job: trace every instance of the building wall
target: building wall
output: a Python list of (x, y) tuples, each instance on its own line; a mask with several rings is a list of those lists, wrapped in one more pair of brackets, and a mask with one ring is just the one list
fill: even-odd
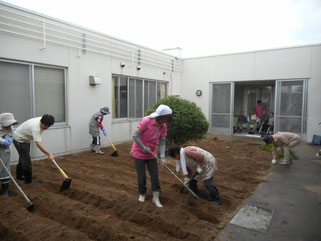
[[(48, 41), (45, 48), (42, 40), (37, 40), (37, 34), (12, 27), (7, 27), (8, 32), (0, 31), (0, 59), (4, 60), (25, 61), (29, 63), (37, 63), (66, 68), (66, 101), (67, 125), (60, 127), (53, 127), (43, 133), (43, 143), (50, 151), (56, 155), (88, 150), (91, 138), (88, 132), (88, 124), (92, 115), (104, 106), (112, 107), (112, 74), (116, 74), (164, 81), (168, 81), (168, 94), (173, 92), (172, 88), (179, 89), (174, 93), (180, 93), (181, 72), (170, 68), (171, 59), (175, 59), (175, 57), (118, 40), (108, 38), (108, 37), (39, 15), (30, 13), (4, 4), (0, 4), (0, 15), (6, 17), (29, 20), (33, 25), (45, 20), (47, 25), (56, 24), (51, 27), (61, 27), (60, 31), (77, 31), (92, 35), (92, 39), (96, 38), (105, 39), (107, 43), (111, 43), (111, 54), (92, 51), (85, 51), (72, 45), (72, 41), (60, 40), (65, 44), (56, 44)], [(106, 115), (103, 122), (104, 127), (114, 143), (131, 140), (133, 131), (140, 119), (116, 121), (112, 119), (111, 115)], [(138, 61), (121, 53), (117, 56), (118, 47), (130, 53), (140, 49), (142, 53), (141, 69), (137, 70)], [(44, 154), (32, 143), (31, 148), (31, 154), (33, 159), (45, 158)], [(100, 76), (103, 84), (94, 86), (89, 85), (89, 75)], [(102, 146), (110, 145), (107, 139), (102, 136)], [(12, 161), (17, 161), (18, 157), (14, 147)], [(20, 24), (21, 28), (33, 28), (26, 25)], [(32, 35), (33, 37), (23, 37), (22, 34)], [(19, 34), (8, 33), (16, 30)], [(125, 67), (120, 67), (121, 62), (125, 63)], [(179, 65), (179, 61), (175, 61), (175, 65)], [(8, 19), (8, 25), (12, 24)], [(70, 39), (74, 37), (66, 35)]]
[[(319, 108), (321, 101), (320, 84), (321, 86), (321, 69), (317, 66), (321, 66), (321, 45), (314, 45), (312, 46), (307, 46), (245, 53), (215, 56), (187, 59), (183, 59), (183, 67), (181, 97), (196, 102), (197, 105), (201, 107), (208, 119), (209, 116), (210, 83), (215, 82), (262, 81), (271, 80), (294, 79), (309, 79), (308, 108), (307, 131), (307, 141), (311, 141), (314, 134), (321, 135), (321, 128), (318, 124), (321, 120), (321, 108)], [(195, 93), (198, 88), (204, 93), (201, 97), (197, 97)]]

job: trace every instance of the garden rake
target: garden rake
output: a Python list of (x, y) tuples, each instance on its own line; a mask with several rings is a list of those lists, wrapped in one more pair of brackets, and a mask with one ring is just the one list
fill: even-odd
[(61, 192), (69, 189), (71, 184), (72, 179), (68, 177), (65, 173), (58, 165), (55, 160), (52, 160), (52, 161), (56, 166), (60, 172), (64, 177), (66, 179), (64, 179), (60, 189), (59, 192)]
[(107, 134), (105, 136), (107, 137), (114, 150), (112, 154), (110, 155), (116, 157), (118, 156), (118, 151), (117, 150), (111, 141)]
[[(165, 163), (164, 167), (179, 181), (193, 196), (198, 199), (199, 198), (198, 195), (193, 192), (180, 178), (176, 175), (175, 174)], [(150, 152), (149, 153), (160, 163), (161, 163), (160, 159), (157, 157), (156, 157), (154, 153)]]
[(12, 176), (11, 174), (6, 167), (2, 160), (3, 159), (0, 159), (1, 163), (6, 171), (9, 175), (11, 179), (12, 180), (19, 191), (23, 196), (25, 200), (29, 203), (29, 207), (28, 205), (27, 210), (30, 212), (34, 209), (34, 205), (20, 187)]

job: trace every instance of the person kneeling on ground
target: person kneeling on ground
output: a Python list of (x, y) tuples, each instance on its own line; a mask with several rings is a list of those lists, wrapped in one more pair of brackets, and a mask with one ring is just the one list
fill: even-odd
[[(10, 158), (11, 156), (10, 145), (13, 141), (14, 137), (14, 131), (12, 125), (15, 125), (19, 123), (14, 119), (14, 117), (12, 113), (3, 113), (1, 114), (0, 115), (0, 156), (1, 160), (6, 167), (9, 172), (10, 172)], [(2, 188), (2, 195), (6, 197), (9, 197), (9, 188), (10, 176), (5, 169), (1, 163), (0, 164), (0, 180)]]
[(16, 176), (18, 180), (25, 180), (26, 184), (36, 183), (32, 179), (32, 166), (30, 154), (30, 141), (34, 140), (37, 146), (43, 153), (47, 155), (49, 160), (54, 160), (54, 156), (42, 145), (41, 140), (41, 136), (44, 130), (46, 130), (54, 124), (54, 116), (46, 114), (41, 117), (32, 118), (22, 123), (16, 130), (14, 135), (14, 139), (13, 143), (19, 155), (19, 162), (16, 168)]
[(301, 142), (301, 139), (299, 135), (293, 133), (287, 132), (278, 132), (273, 135), (269, 136), (267, 136), (263, 139), (266, 144), (273, 144), (274, 147), (272, 153), (273, 158), (272, 163), (274, 164), (276, 163), (277, 155), (277, 150), (278, 148), (282, 148), (284, 153), (284, 157), (279, 163), (283, 165), (291, 165), (290, 154), (289, 148), (291, 148), (297, 145)]
[(92, 152), (96, 152), (96, 154), (104, 155), (103, 154), (105, 153), (100, 150), (100, 143), (101, 145), (100, 138), (100, 133), (99, 129), (101, 129), (104, 135), (106, 136), (106, 131), (102, 124), (104, 116), (105, 115), (110, 114), (109, 109), (108, 107), (104, 107), (100, 109), (100, 111), (95, 113), (91, 118), (89, 124), (89, 134), (92, 135), (92, 142), (90, 145), (90, 149)]
[(153, 194), (152, 202), (158, 207), (163, 207), (159, 200), (159, 194), (161, 190), (158, 175), (158, 169), (157, 160), (151, 153), (151, 152), (157, 157), (157, 143), (159, 140), (159, 146), (161, 163), (164, 167), (165, 163), (165, 144), (167, 132), (167, 125), (172, 119), (172, 110), (167, 106), (162, 104), (155, 110), (157, 111), (148, 116), (143, 118), (139, 123), (137, 128), (133, 134), (133, 140), (134, 140), (130, 154), (134, 157), (135, 165), (138, 181), (139, 201), (144, 203), (146, 196), (146, 172), (145, 167), (146, 165), (150, 175)]
[(171, 145), (168, 149), (168, 154), (176, 160), (176, 172), (179, 172), (180, 168), (181, 168), (184, 175), (185, 175), (184, 184), (189, 185), (192, 191), (194, 191), (197, 195), (197, 181), (202, 180), (205, 187), (210, 193), (212, 201), (220, 206), (220, 201), (218, 189), (216, 187), (213, 182), (214, 174), (215, 170), (217, 169), (216, 164), (216, 160), (213, 155), (206, 151), (198, 147), (192, 146), (188, 146), (184, 148), (180, 147), (176, 145)]

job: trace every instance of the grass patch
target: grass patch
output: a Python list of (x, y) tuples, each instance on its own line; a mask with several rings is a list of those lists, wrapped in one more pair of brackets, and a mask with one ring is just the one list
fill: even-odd
[[(273, 148), (274, 148), (273, 144), (268, 144), (270, 145), (260, 145), (258, 148), (264, 151), (271, 152), (272, 152)], [(294, 151), (291, 148), (290, 151), (290, 158), (291, 160), (296, 159), (297, 159), (297, 156), (296, 156)], [(283, 154), (282, 148), (279, 149), (281, 149), (277, 154), (277, 158), (280, 159), (284, 157), (284, 152)]]

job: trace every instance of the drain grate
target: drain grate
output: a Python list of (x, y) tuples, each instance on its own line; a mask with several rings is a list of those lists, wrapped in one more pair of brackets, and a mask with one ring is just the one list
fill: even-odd
[(247, 205), (244, 205), (239, 211), (233, 218), (230, 222), (231, 224), (246, 228), (265, 233), (270, 224), (272, 218), (274, 213), (274, 210), (264, 209), (264, 208)]

